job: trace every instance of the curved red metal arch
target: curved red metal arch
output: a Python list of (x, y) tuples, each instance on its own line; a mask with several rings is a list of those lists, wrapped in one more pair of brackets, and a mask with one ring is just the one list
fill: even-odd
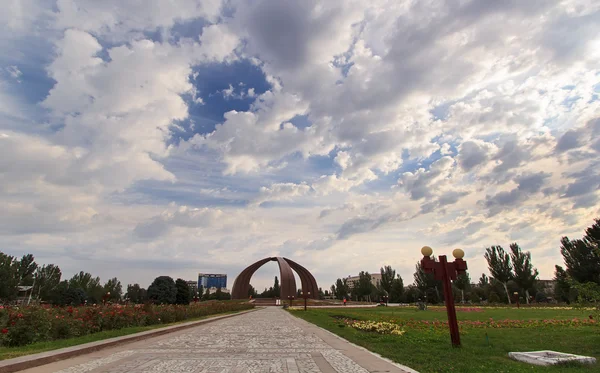
[(269, 261), (277, 261), (280, 271), (280, 280), (281, 285), (280, 299), (288, 299), (289, 296), (296, 296), (296, 282), (292, 269), (297, 272), (301, 280), (302, 286), (302, 291), (306, 293), (310, 292), (310, 298), (318, 298), (318, 287), (314, 276), (304, 267), (289, 259), (280, 257), (270, 257), (258, 261), (245, 268), (237, 277), (234, 282), (232, 290), (232, 299), (247, 299), (250, 285), (250, 280), (253, 274), (261, 267)]

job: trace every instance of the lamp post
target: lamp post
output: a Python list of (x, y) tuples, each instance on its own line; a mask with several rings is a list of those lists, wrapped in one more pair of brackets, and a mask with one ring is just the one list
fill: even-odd
[(448, 262), (445, 255), (438, 256), (439, 262), (430, 258), (433, 252), (432, 247), (424, 246), (421, 250), (423, 257), (421, 264), (426, 273), (433, 273), (436, 279), (442, 281), (444, 288), (444, 295), (447, 312), (452, 344), (453, 347), (461, 347), (460, 338), (453, 295), (452, 292), (451, 280), (455, 280), (459, 274), (465, 273), (468, 264), (462, 259), (464, 256), (464, 251), (460, 249), (455, 249), (452, 253), (455, 259), (453, 262)]
[(110, 292), (107, 292), (103, 297), (103, 304), (105, 305), (107, 301), (110, 297)]
[(389, 297), (386, 295), (384, 295), (383, 298), (384, 301), (386, 306), (388, 306), (388, 301)]
[(515, 291), (514, 293), (513, 293), (515, 297), (515, 301), (518, 309), (519, 307), (520, 309), (519, 298), (519, 293)]
[(309, 296), (310, 298), (310, 291), (309, 291), (305, 293), (302, 291), (301, 290), (301, 295), (304, 299), (304, 311), (308, 310), (307, 309), (307, 300)]
[(288, 296), (289, 302), (289, 306), (291, 309), (293, 302), (294, 296)]

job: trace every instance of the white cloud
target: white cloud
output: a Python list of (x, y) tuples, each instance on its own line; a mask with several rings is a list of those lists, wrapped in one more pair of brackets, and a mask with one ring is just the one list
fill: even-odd
[[(161, 2), (78, 1), (60, 0), (53, 9), (33, 1), (8, 1), (0, 18), (0, 43), (11, 51), (0, 58), (0, 246), (20, 251), (31, 250), (74, 271), (84, 269), (146, 283), (159, 271), (192, 277), (206, 263), (233, 276), (244, 265), (266, 255), (290, 255), (319, 275), (324, 288), (336, 277), (389, 264), (397, 266), (408, 284), (421, 245), (465, 247), (472, 272), (484, 272), (483, 247), (518, 240), (531, 252), (543, 278), (550, 278), (554, 263), (559, 263), (558, 240), (561, 235), (578, 235), (598, 214), (598, 186), (600, 50), (599, 6), (594, 1), (464, 2), (458, 4), (435, 1), (234, 1), (228, 2), (183, 0), (174, 5)], [(247, 60), (262, 71), (270, 88), (265, 91), (245, 76), (204, 93), (195, 84), (200, 69)], [(204, 113), (215, 110), (207, 96), (224, 87), (221, 93), (236, 110), (214, 114), (215, 127), (198, 133)], [(110, 272), (137, 263), (142, 256), (145, 264), (125, 273)], [(39, 52), (38, 46), (54, 46), (54, 53)], [(172, 137), (171, 128), (178, 127), (185, 138)], [(343, 269), (331, 257), (347, 257)], [(239, 102), (251, 103), (248, 110), (239, 109)], [(93, 265), (112, 261), (114, 266)]]

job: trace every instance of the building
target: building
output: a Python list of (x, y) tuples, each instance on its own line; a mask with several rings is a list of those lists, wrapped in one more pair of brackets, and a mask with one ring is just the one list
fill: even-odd
[[(356, 276), (349, 276), (348, 275), (347, 280), (348, 287), (351, 291), (354, 287), (355, 282), (358, 282), (360, 277), (358, 275)], [(371, 278), (371, 282), (375, 287), (381, 280), (381, 273), (377, 272), (375, 273), (370, 273)]]
[(219, 288), (223, 289), (227, 288), (227, 274), (218, 274), (198, 273), (198, 287), (202, 287), (203, 289), (212, 288)]
[(192, 292), (192, 293), (196, 294), (194, 293), (198, 292), (198, 282), (194, 280), (190, 280), (192, 281), (186, 281), (188, 285), (188, 286)]
[[(206, 292), (208, 289), (208, 293), (211, 294), (216, 293), (219, 288), (213, 287), (209, 288), (207, 288), (203, 291)], [(221, 292), (224, 293), (230, 294), (230, 290), (226, 288), (220, 288)]]

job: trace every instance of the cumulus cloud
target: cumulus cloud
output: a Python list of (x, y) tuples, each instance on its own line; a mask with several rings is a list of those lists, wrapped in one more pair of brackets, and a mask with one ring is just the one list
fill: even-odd
[[(407, 253), (423, 245), (467, 245), (475, 257), (469, 267), (482, 272), (486, 266), (476, 259), (483, 246), (518, 237), (529, 251), (549, 259), (537, 266), (549, 278), (559, 253), (546, 254), (561, 234), (576, 235), (597, 215), (599, 134), (600, 35), (599, 6), (588, 0), (508, 2), (375, 1), (206, 1), (182, 0), (167, 6), (161, 1), (139, 2), (58, 0), (55, 5), (29, 0), (8, 2), (0, 16), (0, 43), (9, 50), (0, 57), (0, 234), (0, 246), (59, 256), (75, 271), (83, 269), (121, 277), (92, 263), (117, 258), (120, 263), (136, 263), (141, 255), (155, 269), (210, 265), (235, 272), (259, 256), (284, 254), (299, 258), (326, 282), (334, 280), (332, 257), (347, 256), (349, 272), (380, 267), (392, 250)], [(260, 72), (265, 88), (248, 76), (215, 76), (196, 73), (217, 66), (228, 74), (235, 64), (246, 64)], [(149, 281), (156, 271), (138, 270), (123, 281)], [(208, 115), (212, 126), (197, 129)], [(222, 106), (211, 95), (219, 90)], [(364, 259), (364, 250), (376, 254)]]

